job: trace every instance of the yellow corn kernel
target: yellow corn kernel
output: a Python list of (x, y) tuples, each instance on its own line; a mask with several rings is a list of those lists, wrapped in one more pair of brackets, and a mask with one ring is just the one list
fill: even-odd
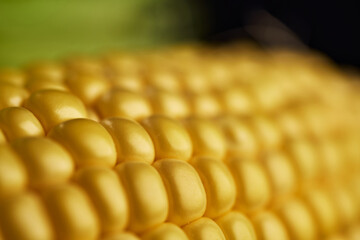
[(30, 79), (42, 79), (54, 82), (61, 82), (64, 80), (65, 74), (65, 69), (59, 64), (51, 62), (39, 62), (29, 65), (27, 68), (27, 72), (29, 76)]
[(6, 143), (6, 138), (2, 130), (0, 128), (0, 144)]
[(352, 240), (347, 238), (347, 237), (340, 235), (333, 235), (325, 239), (328, 240)]
[(241, 121), (234, 117), (229, 116), (220, 118), (218, 122), (222, 129), (227, 140), (227, 144), (228, 152), (230, 156), (237, 156), (245, 158), (249, 158), (251, 159), (255, 158), (260, 154), (259, 145), (256, 138), (250, 128)]
[(130, 211), (129, 224), (128, 228), (132, 231), (137, 232), (142, 232), (165, 221), (168, 214), (168, 200), (165, 187), (159, 174), (155, 168), (144, 162), (132, 161), (122, 163), (117, 166), (116, 170), (119, 175), (124, 186), (127, 194)]
[(95, 106), (99, 113), (102, 118), (117, 117), (125, 117), (135, 119), (141, 119), (149, 116), (152, 114), (152, 110), (150, 104), (145, 97), (139, 94), (119, 89), (111, 89), (100, 97), (97, 101)]
[(67, 181), (72, 176), (74, 169), (74, 164), (70, 155), (64, 148), (54, 141), (50, 139), (42, 137), (32, 137), (30, 138), (23, 138), (15, 140), (12, 144), (13, 147), (22, 159), (28, 173), (30, 186), (37, 188), (41, 188)]
[(226, 147), (225, 137), (219, 127), (209, 120), (200, 118), (191, 118), (185, 121), (185, 125), (192, 140), (193, 146), (193, 155), (196, 157), (212, 157), (218, 159), (223, 159), (226, 153), (227, 148)]
[(184, 161), (172, 159), (162, 159), (164, 160), (159, 160), (154, 163), (154, 167), (158, 170), (164, 182), (165, 188), (166, 188), (169, 200), (169, 211), (168, 220), (180, 226), (190, 222), (202, 216), (206, 209), (206, 194), (203, 185), (199, 176), (195, 169), (188, 163)]
[(86, 118), (87, 114), (86, 110), (82, 102), (78, 98), (73, 95), (69, 93), (57, 90), (41, 90), (36, 92), (32, 93), (25, 103), (25, 107), (31, 111), (39, 120), (43, 126), (46, 132), (56, 125), (67, 120), (77, 118)]
[(189, 238), (189, 240), (225, 240), (225, 237), (221, 229), (214, 221), (209, 218), (203, 217), (183, 227), (183, 229)]
[(72, 92), (82, 100), (85, 105), (91, 105), (103, 94), (107, 91), (109, 87), (109, 83), (107, 79), (103, 77), (95, 75), (76, 75), (69, 77), (66, 81), (66, 83), (70, 90)]
[(309, 143), (311, 142), (304, 140), (297, 140), (299, 141), (294, 141), (290, 143), (286, 146), (289, 156), (294, 164), (296, 170), (300, 178), (305, 182), (311, 181), (319, 177), (320, 173), (319, 157), (316, 151), (314, 146)]
[(125, 232), (121, 233), (113, 235), (111, 235), (100, 239), (103, 240), (140, 240), (137, 236), (131, 233)]
[(281, 152), (274, 152), (263, 157), (263, 163), (264, 167), (270, 179), (270, 183), (272, 187), (272, 191), (275, 197), (280, 198), (288, 196), (296, 190), (297, 184), (297, 175), (293, 165), (285, 154)]
[(72, 119), (56, 126), (49, 132), (48, 136), (56, 140), (70, 152), (74, 159), (76, 166), (81, 167), (92, 165), (105, 166), (111, 167), (115, 165), (116, 161), (116, 151), (114, 143), (111, 136), (101, 124), (89, 119)]
[(187, 236), (181, 228), (180, 228), (176, 225), (172, 223), (162, 223), (162, 224), (150, 230), (142, 235), (142, 239), (145, 240), (169, 240), (167, 239), (176, 240), (189, 240)]
[(316, 148), (318, 149), (320, 161), (320, 165), (322, 166), (322, 172), (326, 175), (331, 175), (329, 176), (339, 175), (343, 170), (343, 163), (344, 159), (341, 155), (339, 147), (333, 140), (327, 139), (322, 139), (321, 141), (317, 142), (316, 143)]
[(123, 118), (110, 118), (102, 121), (102, 125), (106, 128), (111, 135), (114, 141), (116, 148), (117, 152), (117, 156), (118, 162), (129, 161), (143, 161), (151, 164), (154, 160), (155, 156), (155, 151), (153, 143), (149, 135), (143, 127), (138, 123), (132, 120)]
[(144, 127), (149, 134), (153, 142), (155, 149), (155, 159), (172, 158), (179, 159), (187, 161), (191, 157), (193, 149), (191, 139), (189, 135), (184, 126), (183, 126), (178, 122), (174, 120), (167, 117), (154, 115), (141, 121), (142, 126)]
[(335, 208), (334, 204), (328, 193), (322, 189), (318, 187), (311, 190), (309, 190), (305, 193), (304, 200), (306, 202), (309, 209), (313, 215), (315, 221), (317, 225), (319, 232), (322, 236), (328, 236), (334, 233), (338, 230), (338, 224), (339, 226), (338, 217)]
[(5, 132), (6, 138), (10, 141), (18, 138), (25, 137), (31, 137), (44, 136), (44, 131), (42, 126), (37, 118), (28, 110), (24, 108), (20, 107), (8, 107), (0, 110), (0, 128)]
[(250, 96), (244, 89), (239, 87), (234, 87), (236, 88), (232, 88), (228, 89), (221, 94), (221, 98), (224, 104), (224, 106), (227, 112), (228, 113), (240, 116), (248, 116), (250, 115), (256, 110), (252, 100)]
[(37, 78), (33, 78), (35, 79), (29, 79), (26, 84), (25, 86), (31, 93), (34, 92), (41, 90), (53, 90), (68, 91), (68, 89), (64, 84), (63, 82), (48, 80), (50, 79)]
[(184, 118), (190, 115), (190, 110), (188, 104), (182, 96), (178, 94), (170, 92), (160, 91), (156, 91), (152, 93), (150, 93), (150, 102), (151, 102), (154, 113), (155, 114), (163, 115), (174, 118)]
[(357, 224), (353, 224), (355, 225), (351, 227), (348, 231), (346, 235), (348, 237), (347, 240), (359, 240), (360, 238), (360, 226), (358, 222)]
[(249, 124), (252, 128), (256, 137), (258, 138), (258, 141), (261, 146), (263, 151), (268, 151), (275, 150), (280, 148), (282, 143), (283, 143), (283, 138), (280, 131), (274, 123), (273, 121), (268, 118), (264, 116), (258, 116), (250, 120)]
[(260, 164), (254, 161), (242, 159), (235, 158), (231, 158), (227, 160), (227, 164), (234, 178), (236, 186), (237, 191), (236, 202), (235, 204), (236, 208), (241, 210), (245, 212), (253, 212), (258, 210), (262, 208), (269, 202), (271, 194), (270, 188), (269, 181), (264, 170)]
[(26, 77), (24, 73), (19, 70), (15, 69), (0, 69), (0, 83), (5, 83), (12, 84), (16, 86), (21, 87), (23, 86), (26, 80)]
[(200, 71), (196, 68), (192, 69), (186, 69), (181, 75), (182, 82), (183, 84), (183, 88), (190, 93), (199, 94), (204, 93), (209, 91), (210, 86), (205, 75)]
[(89, 108), (88, 107), (87, 112), (88, 118), (94, 121), (99, 122), (100, 120), (99, 116), (98, 115), (93, 109)]
[(352, 194), (349, 189), (342, 185), (334, 185), (336, 186), (331, 186), (329, 190), (331, 198), (335, 206), (335, 208), (339, 222), (340, 223), (342, 227), (346, 227), (353, 223), (358, 219), (359, 215), (359, 209), (357, 209), (356, 199), (355, 198)]
[(218, 100), (213, 94), (207, 93), (203, 93), (201, 94), (196, 94), (192, 96), (191, 95), (189, 100), (190, 100), (192, 108), (192, 111), (195, 117), (204, 117), (209, 118), (219, 116), (222, 111), (221, 103)]
[(147, 74), (147, 79), (150, 85), (154, 88), (160, 90), (175, 92), (179, 91), (181, 87), (180, 85), (180, 81), (178, 81), (178, 77), (171, 70), (162, 68), (159, 68), (155, 69), (151, 69)]
[(241, 214), (240, 212), (232, 211), (225, 215), (217, 219), (216, 218), (216, 223), (219, 225), (227, 240), (257, 240), (254, 228), (252, 224), (245, 215)]
[(134, 73), (116, 73), (112, 76), (110, 80), (112, 84), (113, 84), (115, 88), (121, 89), (133, 92), (139, 92), (143, 91), (145, 86), (144, 85), (142, 77), (138, 75), (140, 74)]
[(88, 167), (78, 171), (75, 176), (76, 182), (86, 191), (93, 203), (97, 211), (102, 229), (103, 232), (115, 232), (121, 230), (126, 226), (128, 219), (128, 212), (129, 210), (124, 188), (115, 172), (108, 168), (100, 167)]
[(104, 56), (103, 55), (103, 60), (106, 66), (114, 72), (117, 73), (124, 73), (122, 72), (129, 73), (139, 73), (142, 68), (141, 61), (138, 55), (130, 54), (122, 52), (121, 53), (115, 52), (111, 52), (113, 53), (109, 53)]
[(291, 240), (313, 240), (317, 239), (318, 235), (317, 229), (313, 218), (309, 210), (304, 203), (299, 200), (294, 199), (286, 202), (278, 209), (279, 216), (283, 222), (287, 229)]
[(236, 190), (235, 183), (231, 174), (224, 163), (216, 159), (210, 158), (194, 158), (190, 162), (197, 171), (201, 179), (204, 186), (207, 198), (207, 205), (205, 213), (205, 216), (209, 217), (213, 219), (222, 215), (228, 211), (234, 206), (236, 197)]
[(294, 140), (303, 139), (306, 137), (306, 130), (304, 125), (296, 114), (292, 111), (283, 111), (285, 112), (281, 112), (274, 118), (275, 122), (280, 129), (286, 139)]
[(21, 161), (9, 145), (5, 145), (0, 145), (0, 199), (7, 196), (14, 194), (23, 190), (27, 183), (27, 175), (25, 167), (22, 165)]
[(28, 192), (23, 192), (23, 193), (9, 197), (0, 201), (0, 227), (5, 240), (6, 239), (39, 240), (50, 240), (55, 239), (52, 227), (49, 223), (50, 223), (48, 216), (40, 199), (35, 194)]
[(65, 63), (66, 67), (68, 68), (68, 72), (78, 74), (83, 74), (100, 75), (104, 74), (104, 66), (100, 59), (93, 58), (85, 56), (75, 56), (71, 58), (66, 60)]
[(326, 130), (326, 122), (322, 117), (323, 112), (321, 108), (315, 104), (313, 105), (312, 105), (300, 107), (299, 112), (301, 119), (302, 119), (305, 126), (310, 135), (315, 138), (320, 138), (325, 134)]
[(274, 240), (272, 239), (281, 240), (290, 240), (289, 236), (286, 229), (284, 225), (281, 221), (276, 215), (271, 212), (264, 211), (259, 213), (252, 218), (252, 222), (253, 222), (257, 237), (258, 240)]
[(7, 107), (20, 106), (22, 105), (24, 101), (28, 96), (28, 92), (23, 88), (7, 83), (0, 83), (0, 110)]
[(62, 185), (58, 185), (43, 192), (42, 197), (48, 212), (56, 233), (57, 239), (62, 240), (80, 240), (85, 239), (90, 240), (97, 239), (99, 235), (99, 225), (97, 217), (90, 201), (83, 190), (74, 185), (66, 184)]

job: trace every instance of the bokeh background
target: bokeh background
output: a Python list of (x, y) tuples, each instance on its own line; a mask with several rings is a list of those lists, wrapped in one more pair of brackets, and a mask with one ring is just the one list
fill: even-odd
[(58, 59), (72, 54), (96, 54), (113, 50), (140, 50), (187, 42), (201, 41), (213, 44), (220, 44), (241, 39), (245, 39), (253, 41), (261, 47), (290, 47), (300, 49), (316, 49), (330, 57), (339, 64), (360, 67), (360, 36), (358, 28), (360, 21), (360, 15), (355, 1), (297, 1), (275, 0), (271, 1), (249, 0), (107, 0), (100, 1), (94, 0), (0, 0), (0, 66), (19, 66), (33, 60), (39, 60)]

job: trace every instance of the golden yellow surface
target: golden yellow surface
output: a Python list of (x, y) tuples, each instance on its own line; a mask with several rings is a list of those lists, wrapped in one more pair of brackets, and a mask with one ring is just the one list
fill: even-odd
[(217, 46), (186, 46), (139, 53), (110, 53), (102, 57), (76, 56), (57, 62), (32, 62), (22, 69), (0, 69), (0, 239), (12, 240), (202, 240), (360, 240), (360, 87), (358, 74), (343, 70), (324, 57), (312, 52), (296, 52), (288, 50), (263, 50), (250, 45)]

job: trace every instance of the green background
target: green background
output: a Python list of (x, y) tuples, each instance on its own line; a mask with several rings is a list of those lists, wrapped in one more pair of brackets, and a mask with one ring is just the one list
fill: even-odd
[(44, 0), (0, 0), (0, 66), (18, 66), (34, 60), (45, 60), (58, 59), (71, 54), (96, 54), (114, 49), (129, 50), (149, 48), (196, 39), (205, 30), (204, 15), (200, 8), (189, 1), (163, 0)]

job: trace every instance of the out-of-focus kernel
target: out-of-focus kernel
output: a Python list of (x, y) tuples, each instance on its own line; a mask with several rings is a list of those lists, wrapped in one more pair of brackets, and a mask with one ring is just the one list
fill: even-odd
[(190, 115), (190, 110), (188, 104), (185, 100), (185, 98), (180, 95), (176, 93), (167, 92), (163, 91), (156, 91), (151, 93), (150, 92), (149, 98), (150, 96), (150, 102), (151, 102), (154, 113), (155, 114), (163, 115), (174, 118), (184, 118)]
[(85, 192), (75, 185), (66, 184), (64, 185), (58, 185), (43, 192), (42, 197), (56, 233), (57, 239), (62, 240), (76, 240), (81, 239), (94, 240), (98, 239), (99, 233), (99, 224), (97, 216), (91, 203)]
[(139, 238), (135, 235), (129, 232), (123, 232), (121, 233), (120, 233), (112, 235), (102, 238), (100, 239), (103, 240), (140, 240), (140, 238)]
[(317, 240), (318, 234), (315, 222), (309, 210), (305, 204), (299, 200), (295, 199), (286, 202), (282, 204), (282, 205), (278, 210), (279, 217), (280, 217), (287, 229), (291, 240)]
[(82, 186), (90, 197), (97, 211), (100, 221), (102, 231), (106, 233), (120, 231), (125, 227), (128, 220), (128, 206), (127, 199), (124, 188), (120, 182), (118, 177), (115, 172), (114, 172), (108, 168), (102, 167), (87, 167), (89, 168), (80, 169), (75, 176), (76, 182)]
[(209, 218), (203, 217), (189, 224), (184, 226), (183, 228), (185, 232), (189, 238), (189, 240), (225, 240), (225, 237), (221, 229), (213, 220)]
[(193, 155), (197, 157), (211, 157), (219, 159), (223, 159), (226, 153), (227, 148), (226, 147), (225, 137), (223, 133), (219, 127), (209, 120), (201, 118), (188, 118), (184, 123), (192, 140), (193, 146)]
[(132, 161), (130, 162), (126, 162), (119, 164), (116, 168), (117, 173), (118, 173), (125, 188), (128, 199), (129, 207), (130, 211), (128, 228), (132, 231), (137, 232), (142, 232), (151, 228), (165, 221), (168, 214), (168, 199), (163, 181), (155, 168), (144, 162)]
[(117, 158), (119, 162), (126, 161), (142, 161), (150, 163), (154, 162), (155, 155), (155, 151), (153, 143), (149, 135), (142, 126), (138, 123), (132, 120), (123, 118), (111, 118), (101, 121), (102, 125), (108, 130), (112, 137), (114, 141), (117, 152)]
[(314, 143), (319, 154), (320, 164), (322, 168), (321, 170), (324, 175), (330, 176), (339, 175), (343, 170), (343, 162), (344, 160), (342, 156), (338, 145), (337, 145), (335, 141), (328, 139), (322, 139)]
[(187, 236), (181, 228), (176, 225), (172, 223), (162, 223), (162, 224), (146, 232), (142, 235), (142, 239), (145, 240), (166, 240), (170, 239), (183, 240), (189, 240)]
[(255, 158), (259, 155), (260, 151), (257, 139), (256, 138), (253, 133), (248, 126), (238, 119), (234, 117), (229, 116), (223, 117), (218, 119), (218, 123), (222, 129), (225, 135), (227, 142), (228, 154), (231, 156), (237, 156), (245, 158), (251, 158), (251, 159)]
[(188, 163), (184, 161), (172, 159), (162, 159), (164, 160), (159, 160), (154, 163), (154, 167), (158, 170), (164, 182), (165, 188), (166, 188), (169, 200), (169, 208), (168, 221), (169, 221), (181, 226), (203, 216), (206, 209), (206, 195), (204, 187), (198, 174), (194, 168)]
[(139, 74), (129, 73), (123, 73), (121, 74), (115, 74), (117, 75), (111, 77), (111, 82), (114, 86), (115, 87), (120, 89), (127, 90), (133, 92), (142, 92), (140, 91), (144, 90), (144, 85), (143, 80)]
[(0, 110), (0, 127), (3, 131), (9, 141), (19, 138), (23, 137), (40, 136), (44, 136), (44, 131), (42, 126), (37, 118), (28, 110), (24, 108), (20, 107), (11, 107)]
[(227, 160), (227, 164), (234, 178), (236, 186), (237, 191), (236, 202), (235, 206), (242, 211), (247, 212), (254, 212), (262, 208), (267, 204), (270, 199), (271, 193), (269, 180), (262, 166), (258, 163), (254, 161), (238, 158), (231, 158)]
[(248, 116), (256, 111), (255, 106), (249, 94), (241, 87), (234, 87), (236, 88), (232, 88), (228, 89), (222, 93), (221, 94), (221, 98), (225, 108), (225, 111), (228, 113), (240, 116)]
[(284, 135), (286, 139), (295, 140), (297, 140), (305, 138), (306, 134), (306, 130), (304, 125), (300, 118), (292, 111), (285, 111), (281, 112), (276, 116), (274, 120), (276, 124), (277, 124)]
[(0, 83), (0, 110), (7, 107), (17, 106), (21, 106), (26, 98), (27, 98), (29, 94), (28, 93), (25, 89), (8, 83)]
[(219, 101), (213, 94), (209, 93), (201, 93), (203, 94), (199, 94), (191, 95), (189, 97), (189, 102), (191, 102), (190, 106), (192, 109), (193, 114), (198, 117), (204, 117), (208, 118), (215, 117), (219, 115), (223, 112), (223, 110)]
[(257, 214), (252, 218), (252, 221), (254, 225), (256, 231), (257, 239), (260, 240), (274, 240), (272, 239), (281, 240), (290, 240), (289, 236), (286, 229), (284, 225), (278, 217), (274, 214), (271, 212), (265, 211)]
[(279, 198), (286, 197), (293, 193), (296, 189), (297, 185), (297, 175), (294, 167), (286, 155), (281, 152), (274, 152), (264, 156), (263, 160), (264, 167), (269, 177), (271, 186), (272, 186), (272, 191), (275, 197)]
[(23, 193), (10, 197), (0, 201), (0, 228), (5, 239), (16, 239), (31, 240), (35, 239), (38, 240), (50, 240), (55, 239), (54, 236), (53, 230), (46, 212), (42, 203), (38, 197), (34, 194), (29, 192), (23, 192)]
[(152, 110), (149, 102), (143, 95), (128, 91), (119, 89), (112, 89), (107, 92), (97, 100), (95, 108), (97, 109), (99, 113), (102, 118), (117, 117), (125, 117), (135, 119), (139, 119), (147, 117), (152, 114)]
[(77, 118), (86, 118), (87, 114), (86, 109), (82, 102), (76, 97), (69, 93), (57, 90), (43, 90), (32, 93), (25, 103), (25, 107), (31, 111), (39, 120), (42, 124), (46, 132), (56, 125), (67, 120)]
[(178, 78), (179, 78), (175, 73), (169, 69), (152, 69), (146, 75), (148, 83), (151, 87), (155, 89), (174, 92), (178, 92), (179, 91), (181, 87), (180, 82)]
[(37, 188), (43, 188), (67, 181), (73, 173), (74, 169), (74, 163), (69, 153), (64, 148), (54, 141), (50, 139), (42, 137), (33, 137), (29, 138), (23, 138), (15, 140), (12, 145), (23, 161), (22, 161), (26, 167), (28, 173), (30, 186)]
[(335, 210), (335, 206), (331, 199), (329, 194), (321, 188), (317, 187), (318, 188), (308, 189), (304, 196), (304, 200), (307, 204), (308, 207), (313, 215), (315, 221), (316, 221), (319, 232), (322, 236), (328, 236), (334, 233), (338, 230), (338, 226), (339, 224), (337, 214)]
[(153, 142), (155, 149), (155, 159), (172, 158), (179, 159), (187, 161), (191, 157), (193, 149), (192, 142), (190, 137), (184, 126), (183, 126), (177, 121), (167, 117), (154, 115), (141, 121), (142, 125), (149, 134)]
[(247, 217), (239, 212), (235, 211), (231, 211), (225, 215), (217, 219), (216, 218), (216, 223), (219, 225), (222, 230), (224, 234), (226, 239), (231, 240), (255, 240), (257, 239), (254, 228), (252, 224)]
[(65, 61), (65, 64), (69, 72), (70, 73), (81, 74), (102, 75), (104, 74), (104, 66), (102, 62), (98, 59), (85, 56), (75, 56)]
[(280, 131), (274, 123), (270, 118), (263, 116), (257, 116), (250, 120), (249, 125), (252, 129), (254, 132), (263, 151), (267, 152), (268, 151), (279, 149), (283, 143), (283, 138)]
[(55, 82), (61, 82), (63, 81), (65, 76), (65, 72), (64, 68), (60, 64), (49, 62), (39, 62), (29, 65), (27, 68), (27, 72), (29, 76), (30, 79), (41, 79), (50, 81)]
[(188, 92), (198, 94), (207, 92), (210, 88), (210, 86), (206, 76), (200, 70), (199, 72), (196, 68), (194, 69), (188, 70), (185, 72), (181, 74), (181, 80), (183, 84), (183, 88), (187, 90)]
[(313, 106), (306, 106), (302, 107), (298, 110), (301, 118), (311, 136), (315, 138), (320, 138), (326, 134), (328, 129), (327, 128), (327, 122), (325, 121), (330, 121), (322, 117), (323, 112), (321, 107), (315, 105)]
[(48, 136), (54, 139), (66, 148), (70, 152), (74, 159), (76, 166), (81, 167), (92, 165), (104, 166), (111, 167), (115, 165), (117, 156), (116, 155), (116, 150), (115, 145), (111, 136), (101, 124), (89, 119), (73, 119), (62, 123), (53, 128), (49, 133)]
[(357, 224), (356, 224), (350, 228), (346, 234), (347, 238), (347, 240), (359, 240), (360, 238), (360, 226), (358, 222)]
[(73, 93), (81, 99), (85, 105), (91, 105), (101, 96), (109, 89), (110, 85), (107, 79), (101, 76), (95, 75), (87, 75), (83, 74), (81, 75), (76, 75), (69, 77), (66, 79), (66, 83), (72, 93)]
[(334, 204), (338, 219), (339, 222), (341, 227), (347, 227), (356, 221), (359, 217), (359, 209), (357, 209), (356, 199), (355, 198), (352, 194), (349, 189), (342, 185), (338, 185), (338, 183), (328, 189), (329, 190), (330, 196)]
[(6, 139), (5, 135), (1, 129), (0, 130), (0, 144), (6, 143)]
[(318, 153), (316, 151), (315, 146), (311, 145), (309, 141), (304, 140), (295, 141), (291, 142), (286, 145), (287, 151), (292, 161), (299, 176), (302, 180), (308, 182), (313, 180), (319, 177), (320, 173), (320, 166)]
[(15, 69), (0, 69), (0, 83), (5, 83), (12, 84), (16, 86), (21, 87), (23, 86), (26, 80), (26, 77), (24, 73), (19, 70)]
[(29, 91), (30, 92), (35, 92), (41, 90), (55, 90), (68, 91), (67, 85), (66, 87), (63, 82), (54, 81), (46, 79), (39, 78), (35, 78), (33, 79), (28, 80), (25, 86)]
[(207, 205), (205, 213), (205, 216), (209, 217), (213, 219), (222, 215), (228, 211), (234, 206), (236, 197), (236, 190), (235, 183), (231, 174), (224, 163), (212, 158), (194, 158), (190, 162), (197, 171), (201, 179), (204, 186), (207, 198)]
[(26, 170), (21, 161), (15, 153), (10, 147), (9, 145), (2, 144), (0, 147), (0, 199), (1, 199), (7, 196), (12, 195), (23, 190), (27, 183), (27, 175)]

